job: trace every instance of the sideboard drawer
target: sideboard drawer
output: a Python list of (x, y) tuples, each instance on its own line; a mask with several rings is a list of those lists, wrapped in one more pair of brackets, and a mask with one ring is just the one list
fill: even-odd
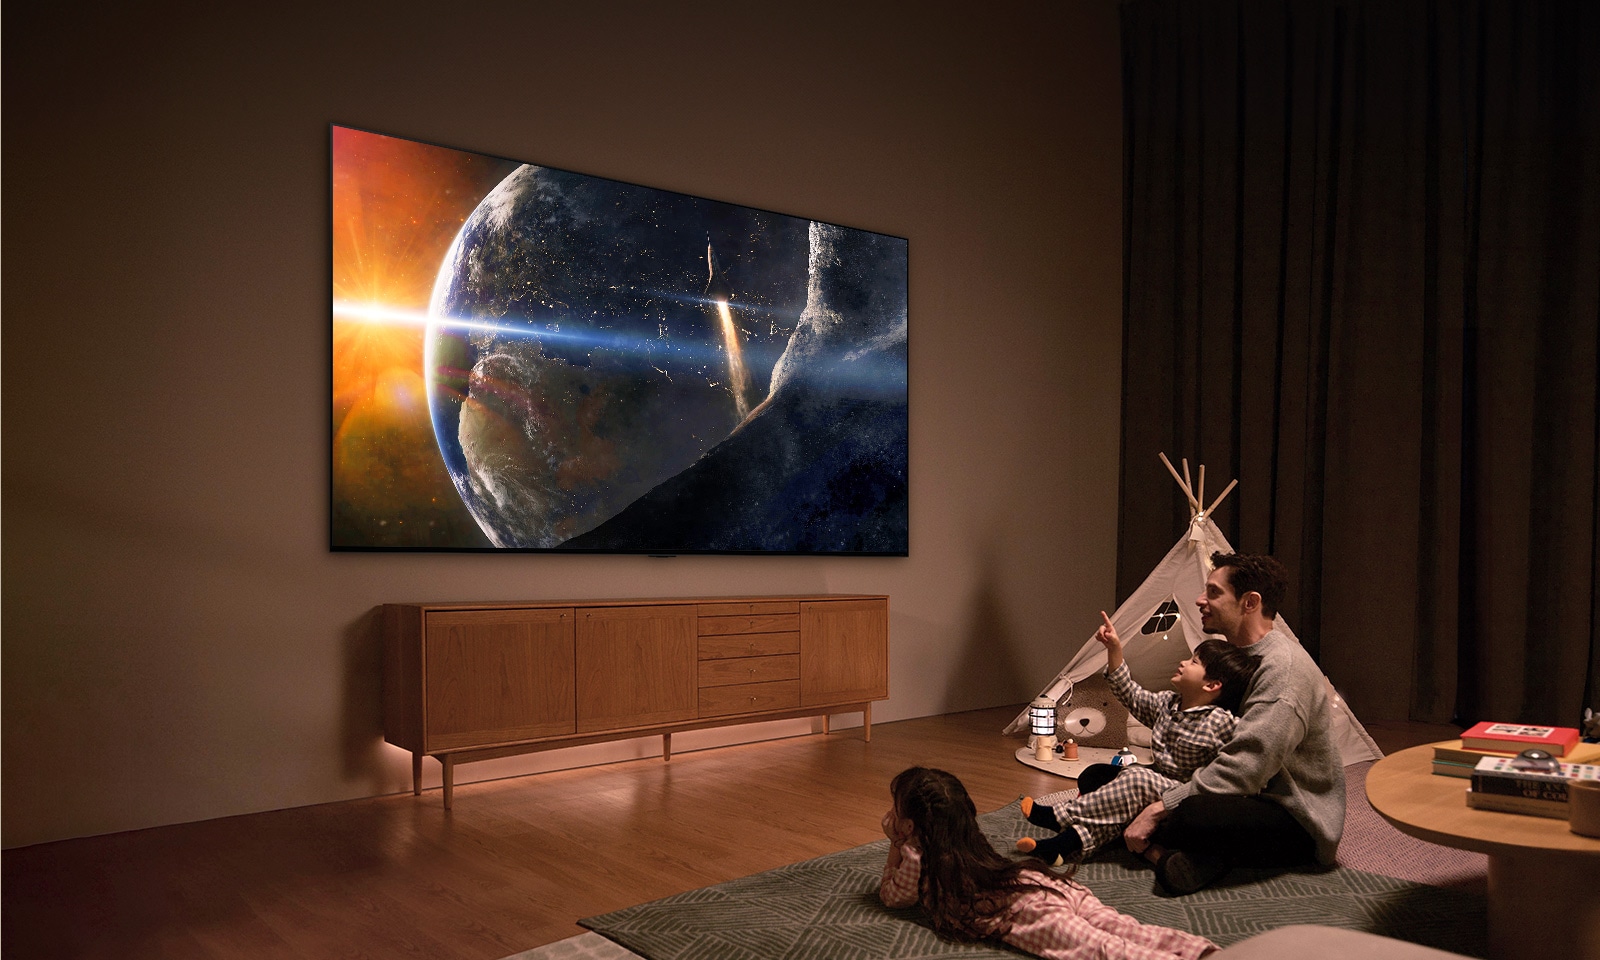
[(713, 637), (701, 636), (698, 640), (698, 659), (702, 661), (731, 658), (775, 656), (800, 653), (800, 635), (798, 631), (789, 632), (757, 634), (741, 634)]
[(738, 601), (740, 602), (702, 603), (697, 605), (697, 616), (702, 617), (743, 616), (765, 614), (799, 614), (799, 601)]
[(791, 613), (773, 613), (715, 617), (699, 616), (698, 621), (698, 633), (700, 637), (742, 634), (799, 631), (799, 612)]
[(703, 687), (699, 690), (699, 713), (701, 718), (797, 708), (800, 702), (800, 685), (798, 679), (760, 683), (749, 683), (725, 686)]
[(757, 683), (782, 680), (799, 680), (799, 655), (784, 656), (752, 657), (712, 660), (703, 660), (699, 663), (698, 684), (700, 688), (743, 683)]

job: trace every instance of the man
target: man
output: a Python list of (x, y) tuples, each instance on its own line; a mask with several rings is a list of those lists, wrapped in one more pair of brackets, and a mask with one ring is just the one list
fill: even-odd
[(1203, 629), (1260, 658), (1260, 664), (1246, 691), (1234, 734), (1213, 760), (1144, 809), (1123, 833), (1127, 846), (1155, 862), (1158, 883), (1170, 894), (1189, 894), (1211, 884), (1232, 866), (1333, 865), (1345, 815), (1345, 788), (1342, 761), (1333, 737), (1327, 684), (1321, 670), (1298, 643), (1273, 627), (1288, 582), (1283, 566), (1269, 556), (1214, 553), (1213, 570), (1197, 603)]

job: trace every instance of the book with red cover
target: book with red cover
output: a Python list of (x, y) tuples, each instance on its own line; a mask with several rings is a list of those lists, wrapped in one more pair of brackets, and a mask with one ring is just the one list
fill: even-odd
[(1464, 731), (1461, 737), (1462, 745), (1468, 749), (1507, 752), (1513, 753), (1533, 747), (1545, 750), (1554, 756), (1563, 756), (1580, 742), (1580, 732), (1577, 728), (1501, 723), (1483, 721)]

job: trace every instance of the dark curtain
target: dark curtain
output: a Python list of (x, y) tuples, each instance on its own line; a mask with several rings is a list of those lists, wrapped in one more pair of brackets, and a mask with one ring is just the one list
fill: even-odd
[(1235, 476), (1240, 484), (1215, 517), (1237, 550), (1276, 554), (1293, 574), (1285, 616), (1361, 717), (1466, 722), (1484, 719), (1576, 725), (1583, 704), (1597, 704), (1600, 398), (1600, 3), (1522, 2), (1126, 0), (1122, 6), (1125, 122), (1125, 346), (1118, 591), (1125, 598), (1172, 544), (1189, 515), (1157, 453), (1206, 464), (1208, 500)]

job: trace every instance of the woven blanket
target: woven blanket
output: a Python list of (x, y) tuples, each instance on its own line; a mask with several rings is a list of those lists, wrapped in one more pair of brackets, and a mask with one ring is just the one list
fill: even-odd
[[(773, 960), (777, 958), (850, 958), (892, 960), (1018, 957), (1018, 953), (1002, 947), (948, 943), (935, 936), (914, 910), (888, 910), (876, 898), (888, 841), (881, 841), (579, 921), (583, 925), (652, 960)], [(1266, 930), (1290, 924), (1318, 924), (1367, 931), (1474, 956), (1485, 957), (1486, 903), (1480, 893), (1435, 887), (1340, 867), (1314, 873), (1235, 869), (1210, 888), (1186, 897), (1167, 897), (1157, 889), (1152, 868), (1124, 850), (1104, 852), (1080, 867), (1076, 877), (1105, 902), (1140, 920), (1193, 931), (1225, 946)], [(1010, 851), (1017, 836), (1048, 836), (1022, 819), (1016, 802), (979, 819), (997, 850)]]

